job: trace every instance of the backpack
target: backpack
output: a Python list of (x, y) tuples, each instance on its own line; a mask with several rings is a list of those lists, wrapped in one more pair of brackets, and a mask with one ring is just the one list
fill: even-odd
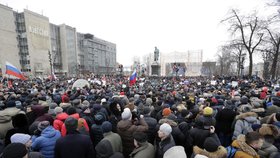
[(226, 146), (227, 153), (227, 157), (225, 158), (234, 158), (235, 154), (238, 150), (238, 149), (232, 146), (228, 146), (227, 148)]

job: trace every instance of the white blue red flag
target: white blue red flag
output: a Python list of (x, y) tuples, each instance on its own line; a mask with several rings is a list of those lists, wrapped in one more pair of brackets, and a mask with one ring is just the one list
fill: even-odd
[(135, 70), (130, 77), (130, 86), (131, 86), (136, 83), (137, 74), (136, 70)]
[(22, 72), (13, 65), (8, 62), (6, 62), (6, 74), (16, 77), (20, 79), (24, 80), (28, 79), (22, 74)]

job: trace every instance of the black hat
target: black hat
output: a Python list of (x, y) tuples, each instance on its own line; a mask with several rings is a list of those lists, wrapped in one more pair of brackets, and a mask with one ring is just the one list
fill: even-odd
[(280, 121), (280, 113), (276, 113), (275, 116), (275, 118), (278, 120), (276, 121)]
[(147, 135), (143, 132), (134, 132), (133, 135), (133, 137), (137, 142), (142, 143), (143, 143), (147, 141)]
[(72, 107), (69, 107), (67, 110), (67, 114), (70, 115), (77, 113), (76, 112), (76, 108)]
[(78, 125), (78, 120), (72, 117), (68, 117), (65, 121), (65, 126), (68, 132), (71, 131), (75, 131), (77, 129)]
[(5, 158), (20, 158), (24, 157), (27, 153), (28, 152), (24, 144), (20, 143), (12, 143), (8, 145), (4, 150), (2, 154), (2, 157)]
[(217, 141), (213, 138), (212, 137), (208, 137), (204, 142), (204, 149), (209, 152), (214, 152), (218, 150), (219, 145)]
[(101, 126), (103, 133), (107, 133), (112, 131), (112, 124), (108, 121), (104, 121), (106, 122), (103, 122)]

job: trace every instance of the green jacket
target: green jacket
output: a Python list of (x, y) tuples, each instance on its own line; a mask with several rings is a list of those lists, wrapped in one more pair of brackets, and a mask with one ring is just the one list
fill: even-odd
[(141, 145), (141, 146), (133, 150), (134, 151), (130, 154), (130, 158), (154, 158), (155, 156), (155, 150), (153, 145), (147, 142), (146, 142), (142, 144)]

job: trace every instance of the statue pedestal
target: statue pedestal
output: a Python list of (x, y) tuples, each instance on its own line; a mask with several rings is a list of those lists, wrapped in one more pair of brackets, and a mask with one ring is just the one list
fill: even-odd
[(152, 70), (151, 73), (152, 71), (151, 75), (158, 76), (160, 76), (160, 67), (159, 63), (155, 62), (153, 64), (152, 62), (151, 69)]

